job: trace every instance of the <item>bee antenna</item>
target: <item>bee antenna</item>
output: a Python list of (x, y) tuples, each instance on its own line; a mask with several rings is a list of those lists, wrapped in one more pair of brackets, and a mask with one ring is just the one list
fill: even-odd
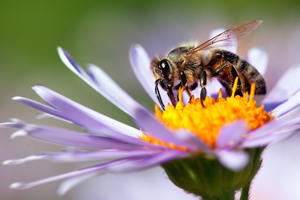
[(160, 104), (163, 110), (165, 110), (165, 107), (161, 98), (161, 97), (158, 87), (158, 83), (162, 80), (158, 79), (155, 81), (155, 93)]

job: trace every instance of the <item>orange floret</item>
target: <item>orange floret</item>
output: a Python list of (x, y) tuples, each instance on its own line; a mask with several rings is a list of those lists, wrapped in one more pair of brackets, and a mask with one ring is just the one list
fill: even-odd
[[(169, 104), (164, 112), (160, 111), (157, 105), (155, 105), (156, 117), (172, 130), (183, 128), (190, 130), (196, 137), (198, 137), (210, 147), (214, 148), (217, 140), (220, 128), (227, 123), (240, 119), (244, 119), (248, 124), (249, 129), (252, 130), (256, 129), (274, 118), (270, 113), (264, 111), (264, 106), (257, 107), (253, 98), (255, 91), (255, 84), (251, 84), (250, 98), (247, 92), (243, 97), (238, 95), (225, 98), (222, 97), (222, 91), (220, 88), (219, 96), (217, 100), (213, 98), (207, 97), (203, 103), (205, 107), (203, 108), (199, 98), (196, 99), (192, 98), (188, 105), (184, 105), (182, 101), (182, 95), (183, 89), (179, 89), (179, 100), (175, 108)], [(141, 139), (145, 141), (178, 149), (184, 150), (188, 149), (185, 147), (176, 147), (175, 145), (165, 142), (157, 140), (144, 132), (144, 135)], [(237, 78), (233, 87), (233, 94), (235, 93), (237, 86)]]

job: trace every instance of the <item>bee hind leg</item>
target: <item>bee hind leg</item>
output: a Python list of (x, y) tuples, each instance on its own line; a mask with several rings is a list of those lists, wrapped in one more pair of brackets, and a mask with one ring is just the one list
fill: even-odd
[(192, 94), (191, 93), (188, 85), (187, 82), (186, 76), (184, 72), (182, 71), (180, 71), (181, 81), (182, 87), (184, 87), (189, 97), (189, 102), (190, 102), (192, 98)]
[(203, 71), (200, 76), (200, 84), (201, 88), (200, 97), (202, 107), (205, 107), (203, 103), (203, 102), (205, 99), (207, 95), (207, 92), (205, 87), (207, 82), (207, 76), (206, 71)]

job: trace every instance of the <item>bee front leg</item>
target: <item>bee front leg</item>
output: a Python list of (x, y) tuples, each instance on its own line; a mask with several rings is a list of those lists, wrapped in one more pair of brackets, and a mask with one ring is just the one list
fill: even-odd
[(200, 97), (202, 107), (205, 107), (203, 103), (203, 102), (205, 99), (207, 95), (207, 92), (205, 87), (207, 82), (207, 76), (206, 71), (204, 71), (201, 73), (200, 80), (200, 84), (201, 88)]
[(191, 93), (187, 84), (187, 81), (185, 73), (182, 71), (180, 71), (181, 81), (183, 87), (184, 87), (186, 91), (189, 96), (189, 103), (191, 101), (192, 97)]
[(173, 92), (173, 88), (172, 87), (168, 87), (168, 89), (167, 93), (170, 100), (174, 108), (176, 105), (175, 98)]

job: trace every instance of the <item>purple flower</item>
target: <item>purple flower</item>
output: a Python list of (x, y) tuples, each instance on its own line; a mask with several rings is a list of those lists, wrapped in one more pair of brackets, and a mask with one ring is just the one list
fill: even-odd
[[(10, 187), (16, 189), (26, 189), (41, 184), (65, 178), (58, 190), (58, 194), (63, 195), (71, 188), (88, 179), (106, 173), (130, 172), (144, 169), (154, 166), (167, 164), (175, 160), (188, 158), (199, 152), (203, 152), (221, 163), (224, 167), (237, 172), (244, 168), (251, 160), (249, 154), (245, 149), (263, 147), (273, 142), (282, 140), (300, 129), (300, 113), (295, 111), (300, 106), (300, 81), (298, 77), (300, 70), (298, 66), (290, 68), (282, 77), (277, 84), (266, 96), (260, 104), (265, 106), (265, 110), (271, 112), (276, 116), (273, 120), (254, 130), (249, 130), (242, 120), (226, 124), (219, 132), (215, 148), (211, 147), (187, 130), (183, 129), (175, 131), (168, 128), (164, 125), (151, 113), (127, 94), (101, 69), (94, 65), (88, 65), (88, 74), (78, 65), (66, 51), (59, 47), (58, 52), (60, 57), (66, 66), (84, 81), (131, 117), (138, 128), (134, 128), (110, 118), (79, 104), (48, 88), (40, 85), (34, 86), (33, 89), (48, 105), (43, 104), (23, 97), (14, 97), (13, 100), (18, 101), (43, 112), (42, 116), (53, 117), (82, 127), (86, 131), (82, 132), (47, 126), (30, 124), (14, 118), (9, 122), (0, 124), (0, 128), (15, 128), (19, 130), (12, 134), (11, 139), (20, 136), (28, 136), (38, 139), (66, 146), (80, 147), (76, 150), (67, 148), (65, 152), (45, 153), (21, 159), (4, 161), (4, 164), (9, 165), (18, 164), (33, 160), (47, 159), (52, 161), (69, 162), (99, 161), (99, 164), (93, 166), (37, 181), (28, 183), (13, 183)], [(150, 60), (144, 49), (139, 45), (134, 45), (130, 51), (130, 59), (133, 70), (143, 87), (156, 104), (159, 104), (154, 92), (154, 82), (149, 67)], [(267, 66), (268, 56), (264, 50), (256, 47), (250, 50), (246, 59), (252, 64), (264, 75)], [(178, 149), (141, 140), (144, 132), (157, 139), (181, 147), (185, 147), (185, 150)], [(215, 96), (222, 87), (217, 81), (213, 81), (207, 86), (208, 96)], [(160, 90), (163, 102), (169, 102), (167, 95)], [(183, 103), (187, 104), (188, 97), (183, 94)], [(196, 90), (194, 95), (198, 96), (200, 92)]]

